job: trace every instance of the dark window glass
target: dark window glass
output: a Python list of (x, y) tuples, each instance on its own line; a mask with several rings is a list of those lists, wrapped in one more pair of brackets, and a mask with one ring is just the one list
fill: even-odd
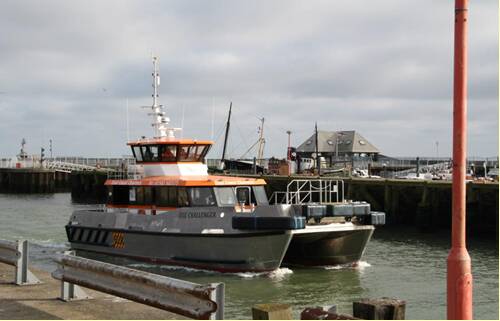
[(202, 161), (204, 157), (208, 151), (209, 146), (207, 145), (183, 145), (179, 146), (179, 161)]
[(145, 201), (144, 196), (144, 187), (140, 186), (141, 187), (135, 187), (136, 193), (135, 192), (136, 196), (135, 194), (136, 199), (135, 204), (139, 205), (143, 205), (145, 204), (144, 201)]
[(251, 192), (250, 187), (245, 187), (247, 186), (243, 187), (236, 187), (236, 195), (238, 204), (250, 205), (251, 201)]
[(128, 192), (129, 188), (128, 186), (110, 186), (108, 189), (108, 201), (110, 204), (119, 205), (125, 205), (129, 204)]
[(253, 186), (252, 189), (253, 189), (254, 197), (256, 201), (257, 205), (269, 205), (269, 202), (265, 190), (264, 186)]
[(148, 147), (149, 146), (141, 146), (141, 149), (143, 157), (143, 161), (150, 162), (152, 160), (152, 156), (151, 151)]
[(216, 204), (215, 198), (212, 187), (191, 187), (193, 188), (188, 188), (188, 192), (191, 206), (215, 206)]
[(158, 146), (155, 146), (151, 145), (153, 146), (148, 146), (151, 152), (151, 159), (154, 163), (155, 162), (159, 161), (159, 150)]
[(186, 190), (187, 189), (183, 187), (179, 187), (177, 190), (177, 202), (179, 207), (184, 207), (189, 206), (189, 202), (188, 197)]
[(144, 187), (144, 205), (150, 205), (154, 204), (154, 196), (152, 187)]
[(133, 150), (134, 155), (135, 159), (139, 162), (142, 162), (143, 160), (143, 159), (140, 146), (134, 146), (132, 150)]
[(235, 192), (233, 188), (234, 187), (215, 187), (214, 190), (219, 206), (234, 206), (236, 203), (236, 199)]
[(152, 146), (147, 145), (149, 146), (141, 146), (141, 148), (143, 156), (143, 161), (150, 162), (155, 162), (159, 160), (158, 155), (158, 146), (150, 145)]
[(170, 206), (169, 203), (169, 187), (157, 187), (155, 192), (156, 200), (156, 205), (159, 206)]
[(177, 207), (177, 187), (173, 186), (164, 186), (162, 187), (156, 187), (155, 192), (156, 205), (158, 206), (171, 207)]
[(168, 186), (169, 193), (169, 197), (168, 202), (170, 205), (168, 206), (176, 207), (178, 206), (177, 187), (173, 186), (169, 187)]
[(160, 145), (159, 148), (160, 161), (167, 162), (174, 162), (176, 161), (177, 147), (176, 145)]

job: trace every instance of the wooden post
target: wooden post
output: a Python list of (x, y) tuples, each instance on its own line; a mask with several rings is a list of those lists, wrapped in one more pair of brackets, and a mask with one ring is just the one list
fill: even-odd
[(384, 185), (384, 210), (389, 217), (392, 213), (390, 213), (391, 194), (391, 188), (388, 183), (387, 180), (385, 180)]
[(286, 304), (272, 303), (270, 304), (257, 304), (252, 307), (252, 316), (253, 320), (292, 320), (292, 310), (290, 306)]
[(359, 301), (353, 302), (353, 315), (358, 318), (372, 320), (405, 320), (405, 310), (406, 302), (403, 300), (388, 298), (381, 298), (379, 299), (363, 299)]
[(336, 314), (336, 308), (320, 307), (314, 308), (306, 308), (301, 312), (300, 319), (303, 320), (340, 320), (359, 319), (350, 315), (342, 314)]
[(400, 221), (404, 218), (400, 217), (398, 217), (399, 215), (399, 187), (397, 186), (392, 186), (391, 201), (391, 207), (390, 205), (391, 212), (390, 216), (392, 217), (395, 222), (402, 222)]

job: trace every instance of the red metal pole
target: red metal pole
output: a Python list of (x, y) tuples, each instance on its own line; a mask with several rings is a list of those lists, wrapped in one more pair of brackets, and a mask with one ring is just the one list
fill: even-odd
[(467, 251), (465, 238), (466, 230), (466, 187), (465, 183), (466, 167), (467, 121), (467, 16), (468, 0), (455, 0), (455, 7), (454, 63), (454, 94), (453, 117), (453, 155), (452, 200), (452, 246), (447, 259), (447, 319), (472, 319), (472, 278), (470, 257)]

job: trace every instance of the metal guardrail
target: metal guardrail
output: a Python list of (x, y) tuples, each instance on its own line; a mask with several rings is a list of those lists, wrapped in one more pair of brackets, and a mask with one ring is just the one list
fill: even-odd
[(18, 285), (27, 285), (43, 283), (28, 269), (29, 257), (29, 245), (27, 240), (10, 241), (4, 240), (0, 240), (0, 261), (6, 264), (11, 265), (15, 267), (15, 278), (14, 283)]
[(334, 179), (294, 179), (287, 186), (287, 192), (274, 192), (268, 201), (272, 204), (301, 204), (314, 202), (322, 204), (325, 203), (336, 203), (344, 201), (344, 183), (342, 180)]
[(71, 300), (72, 290), (66, 283), (78, 285), (131, 300), (195, 319), (224, 319), (224, 283), (214, 283), (207, 285), (202, 285), (111, 264), (66, 254), (60, 254), (54, 259), (58, 264), (58, 269), (52, 273), (52, 277), (63, 282), (61, 289), (61, 299), (66, 301)]
[(97, 171), (110, 172), (115, 170), (110, 168), (105, 168), (98, 166), (83, 165), (81, 164), (70, 163), (59, 161), (51, 161), (46, 163), (45, 162), (44, 167), (48, 169), (53, 169), (57, 171), (67, 172), (69, 173), (73, 171)]

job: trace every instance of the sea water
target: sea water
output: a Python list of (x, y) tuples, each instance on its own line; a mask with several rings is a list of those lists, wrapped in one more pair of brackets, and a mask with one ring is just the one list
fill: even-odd
[[(283, 267), (271, 273), (242, 273), (228, 274), (144, 263), (128, 260), (103, 257), (109, 262), (203, 284), (221, 282), (226, 284), (225, 317), (231, 319), (251, 319), (251, 306), (260, 303), (284, 303), (292, 305), (296, 319), (301, 310), (306, 307), (336, 304), (340, 313), (352, 313), (352, 301), (362, 298), (392, 297), (407, 300), (406, 319), (446, 319), (446, 260), (450, 245), (450, 232), (446, 231), (430, 234), (423, 234), (410, 227), (382, 227), (376, 229), (361, 261), (356, 265), (305, 268)], [(93, 206), (72, 203), (70, 193), (40, 195), (14, 195), (0, 194), (0, 239), (27, 239), (33, 243), (30, 249), (32, 265), (51, 272), (55, 267), (52, 258), (54, 254), (68, 248), (64, 227), (72, 211)], [(476, 238), (468, 239), (468, 249), (472, 260), (474, 315), (475, 319), (499, 319), (498, 241)], [(123, 304), (118, 299), (114, 304)]]

